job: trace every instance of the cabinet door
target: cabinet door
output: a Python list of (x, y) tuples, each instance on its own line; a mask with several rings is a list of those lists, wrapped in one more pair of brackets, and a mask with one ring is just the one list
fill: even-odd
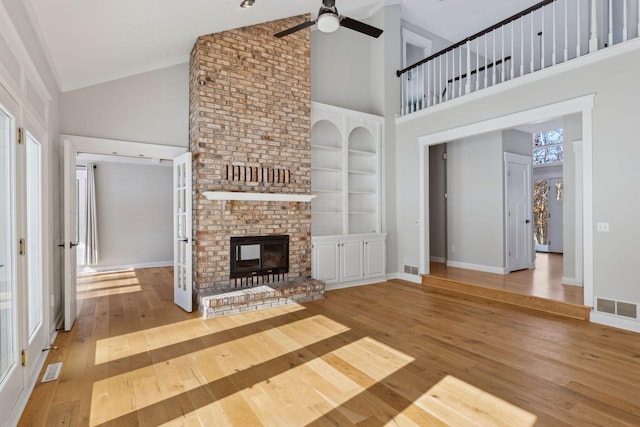
[(384, 276), (386, 270), (385, 239), (376, 239), (374, 240), (366, 240), (364, 247), (365, 273), (365, 277), (369, 277)]
[(340, 260), (339, 255), (339, 241), (324, 241), (322, 242), (314, 242), (312, 248), (312, 273), (313, 278), (323, 281), (328, 284), (337, 283), (339, 280), (339, 264)]
[(342, 273), (341, 280), (345, 281), (361, 279), (364, 275), (363, 248), (363, 240), (346, 240), (342, 242), (340, 247), (341, 251), (341, 261)]

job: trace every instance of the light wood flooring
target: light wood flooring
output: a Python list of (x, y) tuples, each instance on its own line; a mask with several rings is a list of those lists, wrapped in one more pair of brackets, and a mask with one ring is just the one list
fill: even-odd
[(563, 266), (563, 258), (562, 254), (546, 253), (536, 253), (536, 268), (518, 271), (503, 275), (488, 273), (465, 269), (449, 267), (442, 263), (430, 263), (430, 275), (437, 277), (477, 284), (478, 285), (552, 300), (576, 304), (583, 304), (583, 287), (562, 284)]
[(396, 281), (327, 292), (325, 300), (207, 320), (185, 313), (172, 304), (172, 275), (170, 267), (109, 274), (105, 273), (82, 279), (83, 306), (78, 321), (69, 333), (60, 333), (47, 362), (64, 362), (59, 381), (37, 384), (19, 426), (306, 426), (425, 426), (436, 425), (537, 426), (640, 425), (640, 335), (589, 323), (519, 310), (508, 305), (466, 297), (458, 298), (429, 291), (423, 286)]

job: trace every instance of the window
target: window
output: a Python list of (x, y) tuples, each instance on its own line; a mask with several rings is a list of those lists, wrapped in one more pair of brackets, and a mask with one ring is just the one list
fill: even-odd
[(553, 130), (540, 132), (533, 135), (533, 164), (538, 165), (562, 162), (563, 160), (563, 129), (557, 129)]

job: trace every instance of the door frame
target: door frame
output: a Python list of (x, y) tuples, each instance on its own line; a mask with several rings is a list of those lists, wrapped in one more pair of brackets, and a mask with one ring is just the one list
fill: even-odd
[[(593, 244), (594, 233), (593, 226), (593, 169), (592, 165), (593, 153), (593, 135), (592, 126), (593, 120), (594, 94), (580, 97), (506, 115), (467, 125), (426, 134), (417, 138), (419, 153), (418, 159), (419, 165), (419, 274), (429, 274), (429, 159), (429, 146), (469, 137), (491, 131), (507, 129), (534, 122), (540, 122), (580, 113), (581, 119), (582, 141), (580, 145), (580, 160), (577, 156), (576, 173), (582, 173), (582, 191), (581, 195), (582, 209), (576, 208), (576, 216), (579, 212), (583, 215), (576, 219), (581, 225), (581, 233), (576, 233), (576, 245), (581, 244), (583, 250), (580, 264), (576, 263), (576, 269), (581, 268), (584, 286), (584, 305), (594, 307), (593, 270), (594, 249)], [(577, 240), (582, 236), (582, 241)]]

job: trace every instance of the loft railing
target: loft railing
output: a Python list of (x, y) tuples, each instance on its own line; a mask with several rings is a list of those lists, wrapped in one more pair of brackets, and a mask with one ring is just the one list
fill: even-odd
[(506, 81), (514, 79), (637, 37), (640, 33), (640, 0), (545, 0), (457, 43), (397, 72), (402, 82), (401, 114), (406, 115)]

